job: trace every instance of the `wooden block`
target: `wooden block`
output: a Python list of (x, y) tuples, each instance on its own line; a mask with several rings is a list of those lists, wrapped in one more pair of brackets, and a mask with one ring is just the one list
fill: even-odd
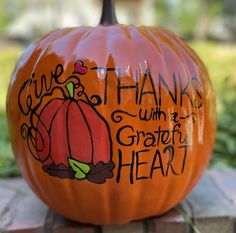
[(200, 233), (235, 233), (234, 222), (234, 221), (232, 218), (228, 217), (222, 217), (218, 218), (216, 217), (212, 218), (208, 217), (209, 218), (198, 218), (195, 220), (195, 224), (197, 228)]
[(0, 195), (1, 198), (0, 201), (2, 207), (3, 203), (7, 203), (0, 213), (1, 224), (1, 228), (2, 228), (0, 232), (20, 232), (24, 233), (31, 232), (39, 232), (44, 225), (45, 216), (48, 209), (30, 190), (28, 186), (22, 178), (17, 178), (13, 179), (0, 179), (1, 194)]
[(43, 228), (44, 227), (45, 219), (48, 209), (32, 192), (31, 194), (21, 197), (16, 203), (16, 200), (13, 206), (12, 205), (8, 214), (12, 220), (11, 225), (10, 223), (7, 227), (7, 231), (10, 232), (19, 229), (26, 232), (28, 230), (36, 229), (39, 230)]
[(135, 221), (137, 222), (132, 222), (128, 224), (124, 225), (112, 226), (106, 226), (102, 227), (102, 233), (145, 233), (145, 230), (144, 225), (142, 221)]
[[(204, 176), (200, 181), (198, 185), (194, 188), (193, 192), (189, 195), (187, 199), (192, 207), (193, 213), (194, 223), (197, 228), (202, 233), (234, 233), (234, 229), (236, 213), (236, 206), (232, 204), (232, 201), (224, 194), (224, 190), (222, 190), (221, 186), (217, 185), (214, 177), (211, 173), (211, 171), (207, 171)], [(227, 182), (224, 184), (227, 185)]]
[(3, 214), (4, 211), (5, 213), (8, 204), (9, 204), (11, 200), (14, 196), (16, 193), (16, 191), (8, 188), (6, 187), (1, 187), (0, 185), (0, 216), (4, 215)]
[(72, 227), (69, 227), (65, 228), (63, 230), (63, 228), (56, 230), (58, 231), (53, 231), (53, 233), (55, 232), (58, 233), (93, 233), (97, 232), (93, 229), (95, 228), (88, 228), (84, 227), (78, 228), (78, 227), (76, 228)]
[(184, 202), (182, 202), (182, 204), (171, 210), (162, 216), (154, 218), (147, 219), (147, 225), (148, 223), (147, 232), (150, 233), (154, 233), (158, 232), (163, 233), (188, 233), (190, 228), (184, 217), (184, 215), (188, 215), (191, 219), (191, 212), (189, 208), (188, 203)]
[(27, 183), (20, 177), (15, 177), (17, 178), (10, 178), (0, 179), (0, 187), (8, 188), (8, 189), (17, 191), (18, 192), (24, 193), (25, 194), (29, 192), (31, 192), (31, 190)]
[(202, 178), (199, 183), (194, 189), (187, 199), (191, 204), (194, 211), (194, 217), (196, 218), (200, 218), (200, 217), (204, 218), (208, 217), (212, 218), (217, 217), (223, 217), (236, 216), (236, 209), (234, 205), (230, 202), (228, 198), (224, 196), (223, 192), (217, 185), (216, 187), (215, 183), (207, 171), (206, 173)]
[(216, 184), (222, 191), (225, 196), (236, 206), (236, 170), (231, 169), (227, 168), (229, 169), (213, 169), (208, 171), (208, 173), (213, 179)]
[(95, 231), (95, 227), (91, 225), (77, 223), (70, 220), (66, 219), (59, 215), (50, 211), (53, 217), (53, 221), (50, 222), (52, 223), (49, 230), (45, 222), (45, 228), (43, 229), (47, 228), (48, 230), (48, 232), (59, 233), (94, 233)]
[(12, 200), (15, 199), (16, 195), (16, 191), (9, 189), (5, 187), (0, 187), (0, 232), (4, 232), (5, 228), (11, 221), (12, 220), (8, 218), (10, 217), (7, 217), (7, 214), (11, 208)]

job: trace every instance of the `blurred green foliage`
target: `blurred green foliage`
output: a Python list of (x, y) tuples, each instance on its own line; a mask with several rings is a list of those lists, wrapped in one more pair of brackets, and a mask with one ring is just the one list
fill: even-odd
[(6, 117), (4, 112), (0, 113), (0, 149), (1, 147), (0, 154), (0, 177), (5, 177), (18, 176), (19, 174), (19, 172), (15, 162), (14, 158), (12, 154), (11, 147), (9, 142), (9, 138), (7, 130)]
[(218, 122), (218, 127), (214, 152), (210, 166), (219, 167), (227, 166), (236, 167), (236, 98), (236, 68), (235, 64), (236, 58), (236, 44), (225, 44), (213, 42), (192, 42), (191, 45), (202, 59), (207, 67), (214, 87), (216, 91), (217, 102)]
[[(212, 157), (211, 166), (215, 167), (230, 166), (236, 167), (236, 125), (235, 121), (236, 117), (236, 69), (235, 65), (236, 57), (236, 45), (230, 44), (229, 45), (212, 42), (192, 42), (190, 44), (200, 56), (208, 68), (213, 84), (217, 94), (218, 116), (218, 130), (213, 159)], [(0, 89), (0, 146), (0, 177), (9, 176), (14, 176), (19, 174), (12, 154), (7, 131), (7, 125), (5, 111), (5, 95), (6, 97), (8, 83), (15, 64), (23, 49), (21, 46), (12, 46), (8, 48), (0, 48), (0, 63), (1, 71), (0, 78), (1, 82)]]
[(212, 160), (212, 165), (215, 167), (220, 167), (226, 165), (236, 167), (236, 121), (235, 123), (236, 115), (236, 95), (235, 91), (236, 89), (236, 85), (232, 83), (230, 79), (227, 79), (221, 88), (224, 89), (226, 93), (225, 95), (221, 95), (220, 99), (221, 103), (221, 110), (218, 115), (218, 131), (216, 139), (216, 143), (214, 152), (214, 156)]
[[(8, 24), (12, 21), (25, 9), (26, 1), (27, 0), (21, 1), (14, 1), (4, 0), (0, 0), (0, 32), (3, 32)], [(9, 3), (10, 1), (10, 5)]]
[(2, 31), (9, 22), (10, 21), (10, 17), (7, 11), (6, 10), (6, 1), (0, 1), (0, 31)]
[[(190, 39), (196, 38), (205, 39), (210, 36), (210, 32), (212, 25), (216, 26), (218, 24), (211, 24), (220, 20), (225, 19), (230, 16), (234, 16), (236, 13), (236, 0), (197, 0), (155, 0), (156, 17), (156, 21), (157, 25), (168, 28), (173, 31), (181, 35), (185, 38)], [(226, 26), (228, 29), (232, 31), (236, 28), (233, 22), (233, 17)]]
[(0, 177), (6, 177), (19, 175), (19, 172), (16, 166), (16, 164), (13, 156), (12, 153), (8, 134), (6, 117), (5, 110), (5, 105), (6, 99), (7, 89), (11, 74), (15, 65), (16, 61), (22, 52), (22, 47), (18, 46), (12, 46), (14, 47), (1, 48), (0, 51), (0, 66), (1, 70), (0, 77), (1, 82), (0, 89), (0, 145)]

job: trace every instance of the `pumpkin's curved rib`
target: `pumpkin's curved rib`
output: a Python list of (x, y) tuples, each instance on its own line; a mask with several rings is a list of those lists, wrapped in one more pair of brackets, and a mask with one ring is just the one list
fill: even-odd
[[(36, 149), (38, 156), (43, 158), (42, 162), (46, 161), (50, 156), (51, 144), (51, 139), (49, 135), (50, 135), (51, 127), (52, 124), (50, 123), (55, 119), (56, 115), (63, 105), (64, 100), (60, 99), (53, 99), (48, 102), (41, 111), (39, 115), (39, 120), (37, 126), (37, 133), (40, 134), (40, 131), (43, 126), (46, 131), (47, 131), (49, 143), (49, 147), (47, 155), (44, 155), (45, 152), (39, 151), (38, 149), (37, 142), (38, 142), (36, 133)], [(40, 125), (41, 123), (42, 127)], [(42, 138), (43, 140), (45, 139), (43, 138)], [(40, 155), (41, 153), (42, 155), (42, 156)]]
[(81, 36), (77, 42), (76, 44), (75, 42), (75, 49), (74, 49), (76, 53), (75, 52), (75, 56), (79, 56), (78, 55), (80, 51), (83, 47), (83, 43), (85, 43), (85, 37), (87, 41), (90, 35), (91, 36), (94, 32), (92, 28), (88, 28), (88, 31), (87, 32), (83, 32)]
[[(63, 105), (57, 113), (54, 119), (51, 123), (50, 137), (51, 141), (51, 145), (50, 156), (53, 161), (56, 165), (63, 164), (67, 167), (68, 162), (67, 157), (68, 159), (69, 153), (68, 142), (66, 130), (66, 114), (71, 103), (70, 100), (66, 100)], [(62, 124), (60, 123), (63, 122)]]
[[(75, 52), (80, 41), (82, 37), (90, 31), (91, 27), (81, 27), (79, 33), (76, 28), (72, 28), (72, 30), (67, 33), (66, 33), (62, 36), (64, 37), (58, 38), (51, 43), (51, 47), (57, 46), (61, 48), (58, 52), (58, 57), (62, 53), (65, 59), (68, 60), (72, 59), (70, 58), (76, 56), (76, 54)], [(65, 42), (65, 40), (68, 45), (67, 49), (65, 50), (63, 50), (63, 45)], [(66, 66), (69, 64), (65, 63), (64, 66)]]
[(67, 132), (68, 144), (70, 152), (70, 158), (75, 159), (80, 162), (82, 163), (86, 163), (88, 164), (92, 162), (93, 153), (94, 153), (93, 149), (93, 145), (91, 131), (90, 127), (85, 116), (84, 115), (82, 110), (76, 101), (72, 101), (68, 109), (66, 123)]
[(165, 29), (161, 28), (160, 31), (165, 34), (170, 38), (171, 38), (178, 43), (181, 48), (182, 46), (182, 48), (186, 53), (187, 51), (188, 56), (190, 57), (192, 61), (198, 65), (198, 67), (201, 67), (203, 64), (201, 60), (197, 54), (185, 43), (184, 42), (184, 41), (180, 39), (182, 38), (179, 38), (173, 33)]
[(151, 31), (151, 33), (153, 33), (158, 38), (162, 41), (162, 43), (166, 44), (170, 49), (174, 51), (174, 52), (183, 64), (184, 65), (185, 65), (183, 60), (184, 60), (182, 53), (177, 49), (179, 48), (176, 48), (174, 44), (171, 40), (171, 39), (165, 36), (161, 33), (162, 32), (158, 30), (153, 28), (151, 28), (147, 29)]
[(149, 33), (148, 28), (140, 27), (136, 29), (138, 30), (137, 31), (149, 41), (151, 42), (154, 48), (157, 52), (161, 54), (162, 52), (160, 48), (156, 42), (155, 41), (155, 40), (151, 34)]
[(126, 27), (121, 27), (121, 29), (125, 35), (128, 41), (132, 41), (132, 37), (130, 31), (130, 27), (128, 26)]
[[(101, 135), (101, 137), (102, 141), (106, 139), (106, 144), (105, 148), (108, 148), (108, 151), (104, 151), (102, 155), (102, 150), (98, 150), (98, 155), (95, 155), (99, 158), (105, 163), (108, 163), (112, 158), (112, 140), (109, 126), (107, 122), (101, 114), (94, 108), (93, 108), (89, 105), (83, 100), (79, 100), (78, 103), (79, 106), (81, 111), (82, 111), (83, 115), (86, 119), (88, 125), (93, 122), (94, 128), (90, 128), (91, 138), (92, 138), (100, 132), (105, 135)], [(93, 153), (96, 151), (97, 153), (97, 147), (94, 143), (98, 144), (98, 142), (93, 142), (93, 149), (94, 147)], [(96, 158), (95, 162), (94, 159), (95, 154), (93, 154), (93, 161), (92, 162), (96, 165), (99, 161), (100, 160)], [(103, 158), (103, 154), (108, 154), (108, 156), (105, 160), (101, 159)], [(95, 130), (98, 125), (100, 125), (99, 130), (95, 131)], [(95, 120), (96, 118), (96, 123)]]
[[(62, 101), (61, 106), (58, 107), (53, 115), (53, 118), (52, 116), (51, 121), (48, 122), (53, 122), (57, 114), (61, 109), (63, 106), (64, 103), (65, 105), (65, 100), (59, 99), (54, 99), (51, 101), (59, 100), (60, 101), (61, 100)], [(51, 130), (52, 124), (50, 124), (49, 128), (47, 127), (50, 134)], [(46, 122), (45, 123), (46, 125)]]
[[(182, 53), (186, 53), (187, 56), (189, 56), (189, 58), (193, 59), (193, 63), (191, 63), (191, 64), (195, 63), (196, 67), (199, 66), (201, 66), (203, 64), (201, 60), (191, 48), (188, 47), (188, 45), (183, 43), (180, 38), (177, 38), (176, 36), (166, 30), (163, 30), (163, 33), (167, 34), (167, 35), (169, 38), (169, 40), (172, 40), (176, 42), (180, 46), (179, 50), (180, 49)], [(193, 187), (195, 184), (197, 180), (195, 177), (189, 176), (188, 181), (189, 179), (188, 184), (186, 181), (185, 189), (183, 189), (185, 192), (186, 193), (190, 191), (190, 188), (188, 187)], [(196, 170), (195, 168), (198, 163), (199, 163), (197, 160), (198, 156), (197, 155), (193, 155), (193, 158), (195, 158), (192, 163), (192, 166), (195, 166), (189, 171), (192, 172)], [(186, 66), (188, 66), (188, 64), (186, 62), (186, 57), (185, 60)], [(199, 76), (200, 79), (202, 77), (200, 73)], [(193, 150), (193, 153), (196, 153), (196, 150)], [(195, 109), (197, 110), (199, 115), (199, 109)], [(198, 126), (198, 128), (203, 128), (200, 126)], [(192, 93), (194, 94), (194, 92), (192, 89)], [(199, 174), (197, 177), (198, 178)], [(189, 178), (192, 177), (191, 179)], [(192, 183), (191, 185), (189, 184)], [(171, 34), (171, 36), (169, 35)], [(187, 50), (187, 54), (186, 52)], [(195, 134), (194, 132), (193, 134)], [(195, 179), (195, 183), (194, 181)], [(205, 70), (205, 67), (204, 68)], [(209, 80), (208, 81), (209, 83)]]
[[(176, 189), (178, 189), (178, 186), (176, 182), (175, 181), (174, 176), (169, 177), (170, 180), (168, 184), (164, 186), (165, 190), (164, 189), (163, 193), (168, 193), (168, 190), (172, 190), (172, 195), (168, 196), (166, 194), (163, 199), (161, 205), (158, 210), (159, 210), (160, 213), (162, 213), (168, 209), (169, 209), (173, 206), (170, 206), (170, 203), (173, 203), (173, 205), (177, 204), (180, 200), (180, 197), (186, 196), (184, 194), (184, 189), (182, 186), (182, 191), (180, 192), (176, 192)], [(184, 58), (182, 54), (174, 45), (169, 38), (162, 35), (161, 32), (156, 32), (157, 37), (160, 38), (160, 43), (162, 43), (166, 45), (171, 50), (173, 54), (172, 56), (177, 56), (180, 60), (184, 67), (184, 71), (188, 80), (190, 77), (188, 67), (185, 62)], [(164, 65), (167, 73), (169, 73), (169, 77), (172, 74), (168, 72), (168, 65), (168, 61), (163, 60)], [(175, 195), (175, 201), (171, 200), (171, 197), (173, 200), (173, 195)], [(190, 184), (185, 183), (185, 187), (189, 185)], [(178, 193), (178, 197), (176, 197), (176, 193)], [(190, 108), (189, 105), (187, 108), (191, 109)]]
[(67, 155), (71, 160), (72, 156), (71, 149), (70, 140), (69, 135), (70, 137), (69, 128), (69, 110), (72, 103), (73, 102), (70, 102), (67, 108), (65, 120), (66, 135), (67, 141), (68, 150), (69, 154)]
[[(50, 152), (50, 144), (51, 144), (49, 135), (47, 130), (45, 126), (40, 119), (38, 122), (36, 134), (36, 141), (35, 145), (36, 149), (36, 152), (39, 157), (41, 161), (42, 162), (43, 162), (48, 159)], [(46, 153), (45, 151), (46, 149)]]
[[(36, 68), (44, 55), (47, 51), (49, 48), (49, 44), (56, 40), (58, 37), (64, 33), (64, 30), (63, 29), (61, 30), (56, 31), (54, 36), (50, 37), (50, 36), (49, 34), (50, 39), (51, 40), (47, 41), (47, 44), (42, 50), (38, 56), (37, 60), (36, 60), (34, 65), (32, 69), (32, 73), (34, 73)], [(32, 76), (31, 79), (32, 81)]]
[[(130, 71), (130, 75), (134, 80), (136, 64), (139, 65), (140, 61), (138, 55), (139, 50), (136, 42), (138, 32), (136, 28), (132, 25), (125, 27), (119, 25), (115, 29), (115, 33), (113, 33), (112, 27), (107, 35), (106, 33), (107, 41), (105, 41), (105, 54), (112, 55), (113, 59), (114, 60), (108, 59), (107, 63), (107, 67), (116, 66), (116, 60), (119, 64), (122, 61), (118, 55), (124, 52), (116, 49), (119, 45), (119, 40), (115, 43), (111, 40), (107, 39), (111, 37), (116, 33), (120, 40), (126, 44), (128, 48), (126, 51), (129, 58)], [(118, 222), (121, 222), (120, 218), (121, 218), (119, 213), (121, 213), (120, 208), (116, 203), (120, 202), (120, 196), (119, 191), (113, 185), (108, 183), (108, 187), (107, 188), (109, 192), (107, 197), (105, 193), (104, 198), (108, 199), (109, 203), (109, 211), (107, 211), (109, 214), (111, 221), (106, 220), (107, 224), (113, 220), (111, 219), (117, 219)], [(126, 209), (127, 218), (127, 222), (133, 220), (131, 216), (135, 216), (138, 212), (139, 205), (137, 203), (137, 198), (129, 198), (129, 205), (128, 203), (129, 208)], [(130, 197), (134, 197), (136, 195), (142, 196), (142, 188), (141, 186), (134, 189), (129, 189), (129, 193)], [(117, 156), (115, 150), (113, 148), (114, 142), (111, 148), (111, 152), (113, 156)], [(113, 193), (117, 193), (117, 198), (115, 198)], [(138, 65), (138, 67), (141, 74), (141, 69)], [(115, 169), (117, 169), (117, 163), (116, 165)], [(112, 130), (110, 134), (112, 136)], [(124, 37), (121, 36), (124, 35)]]

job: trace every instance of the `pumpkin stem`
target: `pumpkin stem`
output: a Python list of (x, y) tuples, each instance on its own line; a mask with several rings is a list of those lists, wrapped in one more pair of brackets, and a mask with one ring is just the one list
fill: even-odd
[(118, 24), (118, 23), (115, 10), (115, 5), (114, 0), (103, 0), (103, 5), (102, 14), (100, 22), (101, 25), (111, 25)]
[(66, 86), (67, 89), (71, 98), (74, 98), (74, 83), (73, 82), (69, 82)]

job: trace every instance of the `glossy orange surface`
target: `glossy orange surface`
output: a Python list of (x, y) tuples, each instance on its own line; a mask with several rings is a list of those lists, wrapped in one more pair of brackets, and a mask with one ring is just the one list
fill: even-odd
[(150, 27), (139, 27), (120, 25), (108, 26), (69, 28), (55, 31), (32, 43), (26, 50), (20, 59), (13, 74), (9, 89), (7, 101), (7, 110), (10, 136), (14, 153), (22, 174), (37, 195), (56, 212), (68, 218), (85, 223), (102, 224), (119, 224), (156, 215), (162, 214), (180, 202), (192, 189), (207, 166), (211, 155), (215, 137), (216, 121), (215, 98), (206, 68), (196, 54), (178, 37), (165, 29)]

